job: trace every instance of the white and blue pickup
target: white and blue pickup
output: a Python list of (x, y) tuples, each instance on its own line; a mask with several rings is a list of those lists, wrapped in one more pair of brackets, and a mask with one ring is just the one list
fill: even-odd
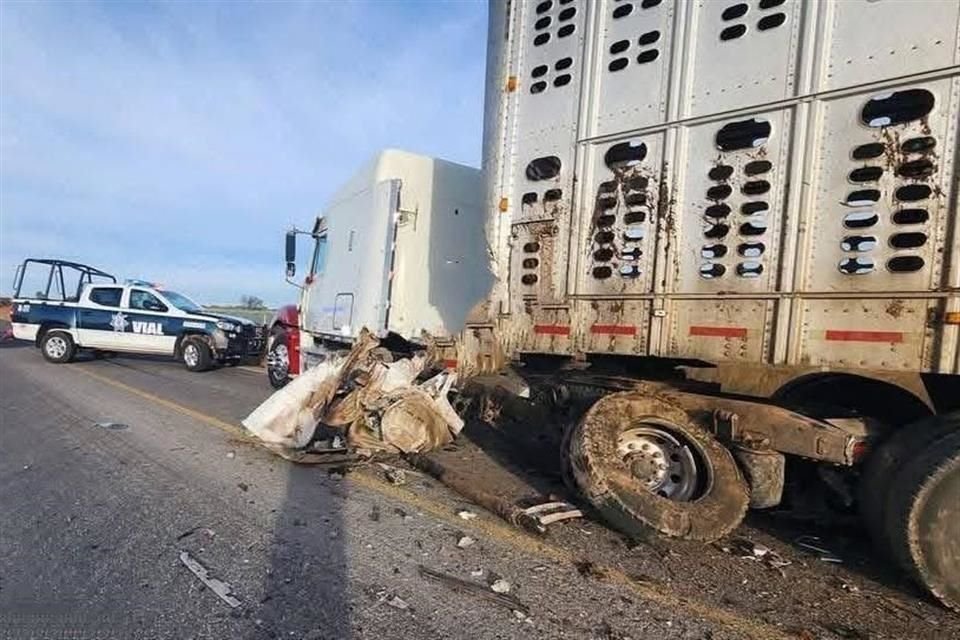
[(248, 320), (210, 313), (184, 295), (140, 281), (118, 282), (114, 276), (86, 265), (56, 259), (27, 259), (19, 266), (14, 282), (14, 294), (11, 320), (14, 338), (33, 341), (47, 361), (58, 363), (69, 362), (80, 348), (100, 352), (122, 352), (170, 355), (180, 360), (189, 371), (202, 371), (220, 363), (236, 362), (261, 355), (265, 344), (263, 328)]

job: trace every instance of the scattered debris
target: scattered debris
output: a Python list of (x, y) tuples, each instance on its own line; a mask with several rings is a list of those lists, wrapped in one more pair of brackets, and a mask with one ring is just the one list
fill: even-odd
[(490, 587), (432, 570), (421, 565), (419, 571), (421, 577), (439, 582), (458, 592), (472, 594), (488, 600), (513, 611), (519, 611), (525, 615), (529, 615), (529, 609), (513, 595), (493, 591)]
[(481, 568), (477, 568), (477, 569), (470, 572), (471, 577), (482, 577), (484, 573), (484, 571), (481, 566)]
[(181, 561), (201, 582), (215, 593), (220, 599), (233, 608), (240, 606), (240, 601), (231, 594), (231, 586), (227, 583), (215, 578), (210, 577), (209, 571), (186, 551), (181, 551), (179, 557)]
[(386, 604), (396, 609), (405, 610), (409, 608), (409, 606), (407, 602), (398, 596), (394, 595), (394, 596), (387, 600), (386, 599)]
[(403, 485), (407, 483), (406, 470), (390, 465), (380, 463), (379, 466), (384, 472), (384, 476), (392, 485)]
[(865, 632), (849, 625), (837, 623), (821, 623), (821, 627), (833, 634), (845, 640), (869, 640), (869, 635)]
[(461, 519), (466, 520), (471, 520), (476, 518), (477, 514), (473, 512), (466, 510), (460, 510), (457, 514)]
[(605, 579), (608, 575), (608, 570), (595, 564), (595, 563), (589, 560), (580, 560), (573, 563), (581, 577), (591, 577), (597, 579)]
[(468, 536), (461, 536), (457, 543), (457, 547), (463, 549), (468, 547), (474, 545), (476, 541), (472, 538)]
[(842, 558), (827, 548), (823, 546), (820, 536), (808, 535), (804, 535), (795, 539), (795, 544), (801, 548), (819, 555), (819, 559), (824, 562), (835, 563), (839, 564), (843, 562)]
[(124, 430), (128, 428), (128, 424), (109, 422), (95, 422), (96, 426), (110, 430)]
[(511, 584), (507, 581), (501, 578), (494, 581), (490, 585), (490, 589), (494, 592), (500, 594), (505, 594), (509, 592), (511, 588)]
[(786, 574), (783, 568), (792, 564), (790, 560), (785, 559), (781, 555), (765, 545), (753, 541), (747, 538), (739, 537), (731, 540), (729, 545), (717, 545), (719, 549), (725, 553), (732, 553), (743, 559), (759, 562), (778, 571), (784, 578)]
[(380, 508), (378, 505), (374, 504), (371, 509), (369, 516), (370, 520), (376, 522), (380, 522)]
[(227, 458), (230, 459), (234, 459), (236, 455), (234, 451), (229, 451), (226, 455)]
[(567, 502), (559, 501), (552, 501), (531, 506), (524, 509), (524, 513), (532, 517), (538, 522), (541, 527), (545, 527), (556, 522), (583, 517), (582, 511)]
[(249, 490), (249, 486), (247, 483), (241, 482), (237, 484), (237, 487), (242, 491), (246, 492)]

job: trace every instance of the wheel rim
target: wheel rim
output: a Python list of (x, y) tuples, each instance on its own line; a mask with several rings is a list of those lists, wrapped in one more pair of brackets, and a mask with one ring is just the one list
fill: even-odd
[(268, 355), (267, 362), (268, 371), (274, 379), (279, 380), (286, 378), (289, 370), (289, 354), (286, 345), (282, 344), (276, 344), (271, 349)]
[(62, 358), (67, 353), (68, 347), (66, 340), (62, 337), (58, 336), (51, 336), (46, 342), (45, 349), (49, 357), (56, 359)]
[(187, 344), (184, 348), (184, 361), (188, 366), (193, 367), (197, 366), (199, 362), (200, 356), (199, 350), (195, 344)]
[(643, 426), (630, 429), (620, 434), (617, 444), (617, 452), (632, 474), (650, 492), (670, 500), (683, 502), (695, 499), (705, 483), (709, 470), (690, 445), (662, 426), (643, 422)]

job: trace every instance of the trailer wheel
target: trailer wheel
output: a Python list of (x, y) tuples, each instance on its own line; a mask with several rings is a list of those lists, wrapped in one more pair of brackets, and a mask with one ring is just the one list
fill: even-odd
[(886, 534), (895, 560), (948, 608), (960, 611), (960, 431), (934, 442), (899, 470), (892, 479), (890, 501), (886, 515)]
[(43, 357), (49, 362), (60, 364), (68, 362), (72, 359), (76, 351), (76, 346), (70, 334), (65, 331), (55, 330), (49, 330), (43, 336), (40, 342), (40, 347)]
[(194, 337), (185, 338), (181, 347), (181, 359), (186, 369), (193, 372), (197, 372), (204, 371), (211, 368), (212, 364), (212, 355), (209, 347), (202, 338)]
[(901, 427), (868, 456), (865, 462), (858, 486), (859, 511), (865, 527), (872, 538), (876, 547), (884, 554), (891, 554), (890, 541), (886, 537), (885, 517), (892, 485), (892, 478), (900, 468), (943, 437), (960, 430), (960, 412), (944, 415), (932, 416)]
[(286, 332), (281, 329), (277, 328), (272, 331), (270, 342), (270, 347), (267, 355), (266, 366), (269, 382), (274, 389), (279, 389), (286, 385), (290, 380), (289, 371), (289, 351), (287, 345)]
[(693, 420), (686, 411), (662, 399), (633, 392), (607, 395), (592, 406), (570, 435), (570, 469), (580, 490), (586, 498), (612, 525), (630, 536), (645, 537), (654, 532), (680, 538), (708, 542), (728, 534), (743, 520), (748, 504), (748, 489), (731, 453)]

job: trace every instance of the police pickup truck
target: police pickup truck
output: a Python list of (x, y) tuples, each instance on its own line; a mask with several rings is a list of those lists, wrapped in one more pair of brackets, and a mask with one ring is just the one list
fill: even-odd
[(115, 277), (98, 269), (78, 263), (51, 259), (27, 259), (18, 267), (14, 282), (14, 295), (11, 321), (15, 338), (34, 342), (46, 360), (56, 363), (69, 362), (80, 348), (100, 352), (123, 352), (173, 355), (190, 371), (202, 371), (218, 363), (234, 362), (260, 355), (264, 346), (263, 328), (247, 320), (210, 313), (184, 295), (139, 281), (118, 282)]

